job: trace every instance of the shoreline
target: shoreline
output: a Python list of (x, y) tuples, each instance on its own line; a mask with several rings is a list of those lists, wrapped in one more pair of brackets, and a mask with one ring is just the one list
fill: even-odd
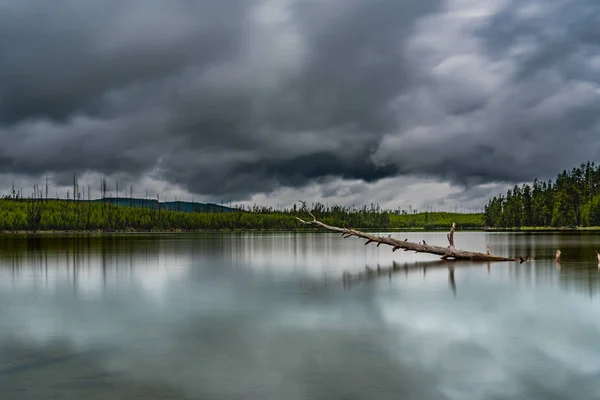
[[(332, 234), (321, 229), (302, 228), (300, 229), (241, 229), (209, 229), (187, 230), (182, 229), (160, 230), (136, 230), (132, 229), (122, 230), (34, 230), (17, 230), (13, 231), (5, 230), (0, 230), (0, 236), (25, 235), (64, 235), (68, 234), (87, 235), (103, 235), (118, 234), (122, 235), (139, 234), (188, 234), (211, 233), (325, 233)], [(509, 228), (457, 228), (457, 231), (470, 232), (481, 232), (485, 233), (490, 232), (525, 232), (529, 233), (534, 232), (591, 232), (600, 231), (600, 226), (593, 227), (531, 227)], [(434, 228), (414, 227), (412, 228), (354, 228), (369, 232), (444, 232), (448, 230), (444, 227)]]
[(600, 226), (592, 226), (590, 227), (525, 227), (503, 228), (482, 228), (482, 231), (491, 232), (581, 232), (600, 231)]
[[(125, 235), (134, 234), (183, 234), (206, 233), (324, 233), (331, 234), (331, 232), (324, 231), (321, 229), (260, 229), (212, 229), (190, 230), (159, 230), (155, 231), (151, 230), (61, 230), (44, 230), (30, 231), (26, 230), (8, 231), (0, 231), (0, 236), (21, 235), (49, 235), (72, 234), (80, 234), (84, 235), (121, 234)], [(437, 229), (410, 228), (378, 229), (355, 228), (368, 232), (444, 232), (448, 230), (441, 228)], [(462, 231), (483, 231), (480, 229), (465, 229)]]
[[(258, 228), (254, 229), (225, 229), (209, 229), (187, 230), (182, 229), (162, 230), (82, 230), (17, 230), (13, 231), (5, 230), (0, 230), (0, 236), (7, 235), (18, 235), (45, 234), (49, 235), (58, 234), (165, 234), (186, 233), (190, 234), (197, 233), (243, 233), (247, 232), (258, 233), (317, 233), (332, 233), (316, 228), (284, 229), (262, 229)], [(446, 232), (448, 228), (427, 228), (418, 227), (414, 228), (354, 228), (367, 232)], [(483, 231), (483, 228), (466, 228), (462, 229), (458, 228), (457, 231)]]

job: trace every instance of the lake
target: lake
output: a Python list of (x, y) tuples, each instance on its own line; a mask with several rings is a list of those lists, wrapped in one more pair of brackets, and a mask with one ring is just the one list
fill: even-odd
[[(533, 256), (533, 262), (480, 264), (441, 262), (437, 257), (363, 245), (363, 240), (326, 233), (258, 233), (0, 236), (0, 397), (8, 399), (290, 399), (600, 399), (600, 272), (595, 251), (600, 249), (600, 234), (580, 232), (556, 233), (505, 233), (457, 232), (455, 239), (457, 248), (484, 252), (489, 242), (495, 255)], [(445, 233), (395, 233), (396, 238), (446, 245)], [(344, 271), (354, 274), (391, 267), (396, 263), (393, 273), (345, 282)], [(555, 264), (555, 249), (562, 249), (562, 263)]]

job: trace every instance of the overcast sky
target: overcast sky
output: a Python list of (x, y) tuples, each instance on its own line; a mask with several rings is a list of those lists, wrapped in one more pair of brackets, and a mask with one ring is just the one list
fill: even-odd
[(12, 181), (27, 194), (34, 183), (50, 177), (51, 194), (65, 195), (74, 173), (97, 194), (102, 175), (123, 187), (133, 185), (135, 194), (197, 200), (289, 205), (300, 199), (350, 205), (377, 202), (386, 207), (480, 208), (493, 195), (516, 183), (554, 176), (563, 169), (600, 158), (600, 6), (596, 0), (485, 0), (106, 0), (93, 2), (76, 0), (0, 0), (0, 191), (7, 193)]

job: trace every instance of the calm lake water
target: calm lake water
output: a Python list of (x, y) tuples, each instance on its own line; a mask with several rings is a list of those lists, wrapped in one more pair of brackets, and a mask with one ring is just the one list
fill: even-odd
[[(483, 252), (489, 242), (495, 255), (533, 255), (534, 262), (481, 264), (445, 263), (433, 256), (391, 251), (390, 247), (363, 246), (364, 241), (327, 233), (111, 235), (73, 236), (0, 236), (0, 399), (278, 399), (600, 399), (600, 272), (595, 251), (600, 249), (600, 235), (591, 233), (536, 234), (461, 232), (456, 237), (456, 247)], [(341, 273), (391, 267), (396, 260), (398, 269), (391, 274), (345, 284)], [(396, 238), (446, 245), (445, 233), (393, 233)], [(560, 247), (563, 262), (557, 267), (553, 253)]]

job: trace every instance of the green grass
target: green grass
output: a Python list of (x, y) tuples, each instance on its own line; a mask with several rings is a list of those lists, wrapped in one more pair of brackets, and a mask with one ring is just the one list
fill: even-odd
[[(309, 217), (303, 213), (282, 212), (256, 213), (239, 211), (210, 213), (195, 213), (160, 210), (156, 208), (137, 208), (97, 202), (82, 202), (55, 200), (40, 201), (1, 199), (0, 204), (0, 230), (5, 231), (169, 231), (228, 230), (308, 230), (314, 228), (300, 225), (294, 216)], [(427, 230), (448, 229), (455, 221), (458, 229), (484, 229), (482, 214), (432, 213), (423, 213), (407, 215), (399, 215), (382, 212), (337, 212), (317, 212), (317, 217), (327, 224), (358, 229), (389, 229), (406, 230), (423, 229)]]
[(483, 219), (483, 214), (466, 214), (439, 212), (423, 213), (408, 215), (390, 215), (390, 221), (391, 227), (398, 228), (412, 228), (435, 229), (448, 229), (454, 221), (459, 229), (483, 229), (485, 226)]

